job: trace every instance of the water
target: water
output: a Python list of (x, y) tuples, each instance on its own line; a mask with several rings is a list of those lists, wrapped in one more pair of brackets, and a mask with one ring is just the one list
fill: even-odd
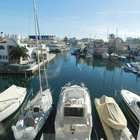
[[(71, 81), (75, 81), (84, 82), (85, 84), (88, 88), (90, 92), (92, 104), (93, 122), (94, 123), (92, 137), (95, 140), (102, 137), (105, 137), (99, 118), (94, 105), (94, 98), (98, 98), (102, 96), (103, 95), (114, 97), (115, 90), (120, 91), (122, 87), (132, 90), (136, 92), (140, 93), (140, 77), (137, 75), (133, 73), (127, 72), (124, 71), (122, 65), (123, 63), (119, 61), (117, 62), (110, 62), (104, 61), (100, 59), (90, 59), (76, 58), (75, 56), (71, 55), (71, 50), (70, 52), (58, 53), (57, 53), (55, 58), (46, 65), (49, 85), (53, 94), (54, 107), (54, 111), (51, 117), (52, 121), (50, 121), (49, 128), (46, 124), (41, 132), (43, 132), (47, 130), (47, 132), (49, 131), (53, 132), (54, 130), (54, 124), (53, 124), (55, 116), (54, 116), (60, 91), (62, 86)], [(24, 78), (26, 77), (13, 77), (9, 74), (8, 76), (0, 76), (0, 82), (2, 83), (0, 87), (0, 91), (4, 90), (8, 87), (13, 84), (24, 86), (28, 88), (28, 90), (32, 89), (35, 93), (39, 90), (38, 74), (34, 75), (35, 76), (28, 78), (30, 77)], [(13, 140), (14, 138), (12, 133), (10, 129), (8, 130), (10, 131), (6, 130), (5, 136), (1, 137), (0, 136), (0, 140)], [(13, 124), (15, 119), (14, 115), (1, 124), (4, 127), (9, 126)], [(128, 120), (128, 125), (134, 136), (136, 137), (137, 133), (136, 129), (132, 125), (130, 120)], [(42, 84), (45, 89), (45, 76), (43, 70), (41, 74), (42, 78)], [(118, 91), (117, 98), (118, 96), (117, 101), (120, 106), (121, 106), (119, 92)], [(52, 130), (48, 130), (51, 126)], [(20, 112), (18, 110), (18, 112), (16, 114)]]

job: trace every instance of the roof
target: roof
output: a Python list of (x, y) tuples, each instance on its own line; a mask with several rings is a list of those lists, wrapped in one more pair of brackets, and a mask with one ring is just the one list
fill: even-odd
[(6, 43), (6, 40), (0, 40), (0, 43)]
[[(30, 41), (21, 41), (21, 43), (25, 43), (32, 44), (36, 44), (36, 41), (32, 40), (28, 40)], [(43, 42), (39, 42), (39, 44), (46, 44)]]

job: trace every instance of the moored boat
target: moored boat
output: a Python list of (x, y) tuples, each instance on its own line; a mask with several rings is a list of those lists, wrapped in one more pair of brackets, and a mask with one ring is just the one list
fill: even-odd
[(111, 97), (109, 97), (104, 95), (100, 98), (95, 98), (94, 100), (97, 111), (101, 122), (105, 133), (107, 138), (107, 140), (134, 140), (134, 139), (131, 133), (127, 127), (127, 121), (121, 110), (114, 99)]
[(89, 140), (91, 139), (92, 123), (92, 121), (91, 104), (89, 92), (88, 90), (83, 84), (79, 85), (73, 85), (68, 83), (66, 86), (62, 87), (61, 93), (60, 93), (56, 116), (55, 121), (55, 131), (56, 135), (55, 139), (57, 140), (68, 139)]
[(105, 59), (109, 59), (109, 54), (107, 52), (103, 52), (105, 53), (102, 53), (102, 58)]
[(111, 53), (110, 55), (110, 59), (114, 60), (118, 60), (118, 54), (114, 53)]
[(123, 89), (121, 90), (121, 94), (122, 96), (124, 101), (133, 114), (135, 116), (131, 116), (132, 121), (135, 121), (137, 124), (137, 129), (139, 127), (140, 119), (140, 110), (139, 112), (140, 108), (140, 96), (135, 93), (125, 89)]
[(119, 55), (118, 58), (118, 60), (123, 61), (127, 60), (125, 59), (127, 58), (123, 55)]
[(16, 111), (22, 104), (23, 103), (27, 93), (26, 88), (21, 87), (14, 85), (11, 86), (3, 92), (0, 95), (0, 122), (7, 118), (8, 117)]
[[(39, 53), (37, 53), (38, 55), (38, 65), (39, 71), (38, 69), (39, 79), (39, 87), (40, 87), (39, 91), (33, 100), (29, 101), (28, 103), (21, 113), (18, 120), (15, 125), (12, 126), (12, 131), (13, 129), (14, 136), (16, 140), (33, 140), (36, 136), (43, 126), (49, 115), (52, 108), (52, 95), (50, 90), (48, 87), (47, 77), (44, 61), (44, 57), (43, 60), (44, 68), (45, 72), (46, 88), (47, 89), (43, 90), (42, 85), (42, 81), (41, 75)], [(37, 35), (38, 32), (39, 34), (39, 27), (37, 17), (36, 9), (35, 0), (33, 0), (34, 7), (35, 21), (35, 29), (38, 29), (38, 31), (36, 31), (36, 43), (38, 49), (39, 47), (39, 41)]]
[(130, 62), (132, 63), (126, 63), (124, 64), (124, 68), (132, 72), (137, 73), (138, 71), (138, 64), (136, 63)]
[(18, 120), (15, 125), (12, 126), (12, 131), (13, 129), (14, 136), (16, 140), (33, 140), (36, 136), (43, 126), (49, 115), (52, 107), (52, 98), (51, 93), (49, 89), (47, 89), (42, 92), (38, 92), (38, 93), (33, 100), (30, 101), (20, 115)]

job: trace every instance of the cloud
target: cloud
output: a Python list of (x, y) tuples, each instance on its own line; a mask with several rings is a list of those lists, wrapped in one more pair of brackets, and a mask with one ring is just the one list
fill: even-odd
[(98, 11), (96, 12), (91, 13), (94, 14), (139, 14), (140, 12), (140, 11), (112, 11), (108, 12), (102, 11)]

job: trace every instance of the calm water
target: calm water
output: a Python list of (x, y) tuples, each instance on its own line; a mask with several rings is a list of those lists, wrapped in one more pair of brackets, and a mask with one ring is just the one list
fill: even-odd
[[(104, 61), (100, 59), (88, 59), (76, 58), (75, 56), (71, 55), (71, 50), (70, 52), (58, 53), (57, 53), (55, 58), (46, 65), (49, 85), (53, 94), (54, 108), (54, 110), (51, 115), (51, 119), (50, 123), (45, 125), (42, 131), (43, 132), (47, 132), (45, 131), (52, 133), (54, 132), (54, 126), (53, 124), (55, 116), (56, 107), (60, 91), (62, 86), (71, 81), (73, 81), (84, 82), (85, 84), (88, 88), (90, 92), (92, 104), (93, 121), (94, 125), (93, 128), (92, 139), (95, 140), (99, 138), (104, 137), (104, 133), (99, 119), (93, 102), (94, 98), (98, 98), (102, 96), (103, 95), (114, 97), (115, 90), (120, 91), (122, 87), (138, 92), (139, 95), (140, 91), (140, 77), (133, 73), (123, 71), (122, 62), (118, 61), (119, 62), (110, 62)], [(38, 79), (38, 75), (37, 74), (32, 77), (14, 77), (9, 74), (8, 76), (0, 76), (0, 84), (1, 82), (0, 90), (1, 92), (13, 84), (24, 86), (28, 88), (29, 90), (31, 89), (36, 93), (39, 89)], [(18, 115), (19, 111), (12, 116), (0, 124), (0, 128), (6, 129), (11, 126)], [(6, 132), (5, 136), (1, 137), (0, 136), (0, 140), (14, 140), (14, 138), (12, 133), (9, 129), (4, 131), (6, 131)], [(136, 130), (131, 123), (129, 119), (128, 121), (128, 125), (130, 129), (134, 136), (136, 136), (137, 131)], [(117, 97), (117, 101), (123, 110), (123, 108), (122, 104), (120, 102), (120, 96), (118, 91)], [(42, 84), (44, 88), (45, 86), (45, 77), (43, 71), (42, 73)], [(28, 97), (32, 98), (30, 94), (28, 94)]]

